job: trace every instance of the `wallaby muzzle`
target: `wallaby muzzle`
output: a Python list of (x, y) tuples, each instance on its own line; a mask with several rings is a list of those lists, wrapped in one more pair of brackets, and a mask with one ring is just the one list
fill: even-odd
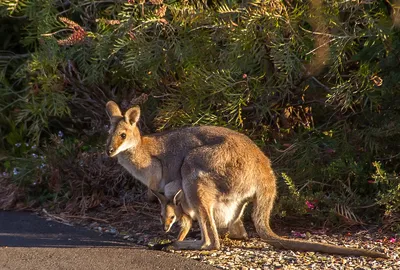
[(106, 150), (105, 148), (106, 153), (109, 157), (113, 157), (116, 154), (118, 147), (115, 147), (115, 144), (113, 142), (113, 137), (109, 138), (106, 145)]
[(170, 223), (170, 225), (166, 225), (165, 223), (164, 228), (165, 233), (168, 233), (170, 230), (172, 226)]
[(106, 151), (108, 156), (112, 156), (113, 152), (114, 152), (114, 148), (112, 147), (108, 147)]

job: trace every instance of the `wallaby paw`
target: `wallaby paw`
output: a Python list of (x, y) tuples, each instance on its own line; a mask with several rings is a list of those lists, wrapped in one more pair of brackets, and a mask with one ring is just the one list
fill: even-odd
[(148, 244), (149, 249), (156, 250), (165, 250), (166, 247), (167, 249), (167, 247), (172, 245), (174, 243), (169, 241), (167, 242), (163, 242), (152, 244)]
[(219, 250), (220, 248), (220, 244), (204, 244), (201, 246), (201, 250)]
[(228, 238), (232, 239), (233, 240), (248, 240), (249, 238), (247, 234), (247, 233), (245, 234), (241, 234), (243, 235), (237, 234), (228, 234)]
[(149, 249), (158, 250), (165, 250), (165, 248), (168, 248), (166, 247), (171, 246), (171, 243), (166, 243), (168, 244), (156, 244), (149, 246)]
[(163, 247), (162, 250), (163, 251), (169, 251), (176, 250), (176, 249), (173, 244), (174, 243), (170, 243), (170, 244)]

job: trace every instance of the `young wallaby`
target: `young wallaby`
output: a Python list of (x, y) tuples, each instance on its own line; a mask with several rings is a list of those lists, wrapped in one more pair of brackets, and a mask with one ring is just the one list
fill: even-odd
[(388, 258), (385, 254), (379, 252), (354, 248), (347, 248), (328, 244), (316, 243), (300, 240), (287, 239), (279, 236), (273, 232), (270, 226), (270, 217), (277, 191), (276, 179), (269, 160), (259, 148), (249, 138), (242, 134), (223, 127), (201, 126), (184, 128), (173, 131), (142, 136), (137, 125), (140, 117), (140, 107), (129, 108), (123, 115), (116, 102), (110, 101), (106, 106), (111, 122), (110, 134), (107, 143), (106, 151), (110, 157), (117, 157), (120, 164), (124, 167), (136, 178), (153, 190), (163, 191), (166, 184), (175, 181), (180, 182), (188, 206), (184, 211), (188, 215), (197, 217), (201, 231), (201, 241), (177, 241), (172, 244), (174, 249), (220, 249), (220, 243), (217, 228), (228, 228), (228, 234), (235, 238), (246, 238), (247, 234), (241, 219), (246, 203), (250, 201), (254, 203), (252, 218), (257, 231), (262, 239), (277, 248), (306, 251), (322, 252), (336, 254)]
[(161, 205), (161, 211), (160, 218), (164, 228), (165, 233), (168, 233), (172, 227), (176, 222), (179, 222), (181, 228), (178, 237), (178, 241), (183, 241), (187, 235), (189, 231), (192, 226), (192, 218), (184, 213), (182, 206), (183, 194), (182, 190), (180, 188), (175, 194), (171, 200), (162, 194), (154, 190), (150, 189), (153, 194), (157, 197)]

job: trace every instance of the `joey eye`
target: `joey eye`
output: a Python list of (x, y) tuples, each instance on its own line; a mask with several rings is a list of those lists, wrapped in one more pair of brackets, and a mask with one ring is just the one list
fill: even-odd
[(121, 133), (120, 135), (122, 139), (125, 139), (126, 137), (126, 133)]
[(176, 216), (171, 216), (170, 218), (172, 221), (175, 217)]

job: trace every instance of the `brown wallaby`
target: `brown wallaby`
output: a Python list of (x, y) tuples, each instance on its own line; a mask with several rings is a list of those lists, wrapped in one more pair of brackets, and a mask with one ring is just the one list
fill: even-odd
[(276, 179), (269, 160), (259, 148), (247, 136), (223, 127), (203, 126), (183, 128), (173, 131), (142, 136), (137, 125), (140, 117), (140, 107), (129, 108), (123, 115), (115, 102), (109, 101), (105, 107), (111, 120), (111, 127), (106, 150), (110, 157), (117, 156), (119, 163), (129, 171), (133, 176), (152, 189), (163, 191), (166, 184), (175, 181), (180, 182), (188, 207), (185, 211), (188, 215), (197, 217), (201, 231), (201, 241), (178, 241), (173, 243), (173, 247), (177, 249), (220, 249), (220, 243), (217, 228), (228, 228), (228, 233), (235, 238), (246, 238), (247, 234), (241, 219), (245, 205), (249, 201), (254, 202), (252, 217), (257, 232), (263, 240), (277, 248), (304, 251), (312, 251), (336, 254), (387, 258), (385, 254), (379, 252), (354, 248), (346, 248), (328, 244), (316, 243), (300, 240), (287, 239), (279, 236), (273, 232), (270, 226), (270, 217), (277, 191)]
[(181, 227), (178, 238), (178, 241), (183, 241), (187, 235), (189, 231), (192, 226), (192, 218), (184, 213), (182, 206), (182, 201), (183, 193), (180, 188), (173, 197), (172, 199), (168, 198), (155, 190), (150, 190), (158, 199), (161, 205), (161, 216), (160, 214), (161, 222), (164, 226), (164, 230), (167, 234), (172, 227), (174, 223), (179, 222)]

